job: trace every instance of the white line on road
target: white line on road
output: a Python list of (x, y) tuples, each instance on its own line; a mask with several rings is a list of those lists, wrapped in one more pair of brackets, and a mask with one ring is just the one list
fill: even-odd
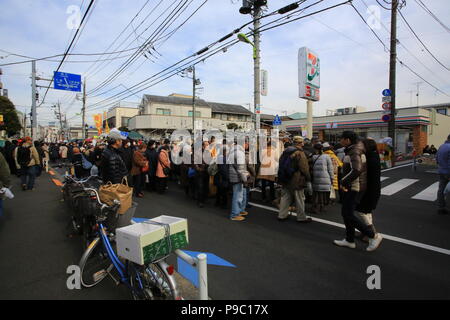
[(431, 201), (435, 201), (437, 198), (437, 193), (439, 186), (439, 181), (433, 184), (419, 193), (412, 197), (412, 199), (422, 200)]
[(390, 196), (409, 186), (418, 181), (420, 181), (417, 179), (402, 179), (385, 187), (381, 189), (381, 194)]
[(397, 166), (390, 168), (381, 170), (381, 172), (385, 172), (388, 171), (393, 170), (404, 167), (411, 166), (414, 164), (412, 163), (408, 163), (408, 164)]
[(389, 177), (380, 177), (380, 180), (381, 182), (387, 179), (389, 179)]
[[(450, 255), (450, 250), (429, 245), (409, 240), (397, 237), (384, 234), (380, 234), (384, 237), (382, 238), (389, 240), (416, 247), (440, 253), (447, 255)], [(316, 218), (312, 218), (314, 221), (325, 224), (345, 229), (345, 225), (338, 223), (322, 219)], [(265, 209), (273, 212), (278, 213), (278, 210), (274, 208), (254, 203), (249, 203), (253, 206)], [(294, 216), (298, 215), (294, 212), (290, 213)]]

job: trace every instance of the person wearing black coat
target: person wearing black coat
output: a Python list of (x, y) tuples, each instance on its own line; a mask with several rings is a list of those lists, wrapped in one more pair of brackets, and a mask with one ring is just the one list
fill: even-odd
[(108, 147), (103, 151), (101, 163), (99, 167), (101, 172), (101, 176), (104, 184), (110, 182), (113, 184), (117, 184), (122, 182), (122, 179), (128, 175), (128, 171), (124, 162), (122, 158), (120, 147), (122, 143), (120, 134), (110, 133), (108, 136)]
[[(224, 149), (222, 164), (218, 164), (218, 171), (214, 177), (214, 184), (217, 188), (216, 197), (216, 201), (215, 205), (227, 210), (228, 200), (228, 194), (230, 185), (229, 180), (229, 167), (226, 163), (226, 153)], [(219, 154), (218, 158), (221, 156)]]
[(364, 194), (356, 208), (357, 211), (360, 212), (363, 218), (369, 226), (373, 229), (374, 233), (376, 233), (372, 218), (372, 212), (376, 209), (381, 193), (381, 183), (380, 179), (381, 175), (381, 167), (379, 154), (377, 151), (377, 147), (376, 142), (372, 139), (364, 139), (363, 143), (366, 150), (367, 176), (367, 188)]
[(145, 153), (145, 155), (148, 161), (149, 165), (149, 170), (147, 173), (149, 183), (148, 183), (147, 187), (149, 191), (156, 191), (156, 171), (158, 163), (158, 154), (156, 150), (156, 144), (154, 140), (150, 140), (148, 143), (148, 147)]

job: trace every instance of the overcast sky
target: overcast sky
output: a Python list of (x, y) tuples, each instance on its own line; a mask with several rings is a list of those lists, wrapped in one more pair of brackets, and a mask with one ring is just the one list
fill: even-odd
[[(388, 87), (389, 55), (350, 5), (339, 7), (262, 33), (261, 54), (261, 67), (268, 71), (268, 95), (262, 98), (262, 112), (274, 114), (306, 112), (306, 102), (298, 97), (298, 48), (305, 46), (316, 52), (321, 60), (321, 100), (314, 104), (314, 115), (324, 115), (327, 109), (361, 105), (368, 110), (381, 110), (381, 91)], [(112, 106), (103, 104), (94, 109), (91, 105), (124, 90), (123, 86), (130, 87), (212, 43), (250, 20), (250, 16), (238, 13), (242, 0), (209, 0), (203, 7), (165, 42), (156, 42), (157, 53), (147, 54), (149, 60), (142, 55), (115, 80), (88, 98), (88, 123), (93, 123), (91, 115)], [(0, 22), (0, 49), (31, 57), (42, 57), (63, 53), (76, 31), (69, 28), (73, 20), (72, 5), (80, 8), (83, 15), (90, 0), (1, 0), (2, 18)], [(107, 49), (148, 0), (96, 0), (90, 16), (71, 53), (96, 53), (116, 51), (137, 47), (144, 43), (161, 23), (162, 19), (156, 20), (159, 15), (171, 12), (182, 0), (151, 0), (115, 44)], [(203, 88), (200, 98), (210, 101), (237, 104), (253, 108), (253, 63), (251, 46), (241, 42), (197, 65), (196, 72)], [(397, 107), (416, 106), (417, 82), (421, 82), (419, 104), (450, 103), (450, 72), (440, 65), (421, 46), (399, 17), (398, 24), (398, 39), (403, 46), (398, 45), (398, 57), (420, 75), (448, 95), (440, 93), (405, 68), (397, 63)], [(450, 34), (418, 5), (416, 0), (407, 0), (407, 5), (401, 11), (419, 37), (440, 62), (450, 69)], [(133, 51), (128, 51), (122, 54), (105, 56), (70, 56), (59, 71), (80, 74), (86, 78), (88, 92), (97, 86), (124, 63)], [(9, 98), (22, 110), (31, 105), (31, 63), (3, 67), (2, 83), (9, 91)], [(45, 102), (38, 110), (38, 121), (43, 124), (56, 120), (50, 106), (60, 100), (62, 111), (66, 111), (72, 125), (81, 124), (81, 117), (75, 115), (81, 111), (81, 102), (75, 100), (75, 93), (50, 89)], [(389, 46), (390, 12), (380, 7), (375, 0), (354, 0), (354, 4), (384, 42)], [(175, 76), (124, 100), (138, 103), (143, 94), (168, 95), (172, 93), (192, 94), (192, 80)], [(450, 26), (450, 0), (421, 0), (446, 26)], [(57, 57), (55, 62), (37, 61), (38, 75), (49, 78), (56, 69), (62, 57)], [(206, 0), (189, 0), (189, 6), (167, 31), (169, 32), (179, 25)], [(293, 0), (268, 0), (268, 13), (293, 2)], [(309, 13), (343, 2), (336, 0), (326, 0), (304, 12)], [(25, 59), (0, 51), (0, 64), (23, 60)], [(382, 25), (369, 13), (365, 4), (378, 7)], [(117, 60), (93, 63), (98, 58), (103, 59), (121, 57)], [(281, 16), (263, 19), (263, 24)], [(45, 88), (39, 88), (40, 98), (44, 96)], [(307, 0), (302, 8), (317, 1)], [(77, 60), (91, 63), (70, 63)], [(250, 32), (247, 26), (241, 31)], [(49, 85), (44, 80), (39, 85)], [(92, 97), (106, 91), (103, 95)], [(378, 1), (387, 6), (383, 0)]]

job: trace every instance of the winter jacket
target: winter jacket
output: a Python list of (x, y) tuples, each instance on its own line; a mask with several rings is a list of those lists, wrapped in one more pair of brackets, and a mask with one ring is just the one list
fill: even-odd
[(250, 174), (247, 170), (247, 166), (245, 162), (245, 152), (242, 146), (236, 145), (231, 148), (231, 149), (228, 155), (227, 161), (229, 173), (229, 180), (230, 184), (246, 183), (250, 175)]
[(133, 156), (131, 174), (133, 176), (141, 174), (142, 171), (141, 171), (148, 163), (148, 161), (143, 153), (139, 151), (135, 151)]
[(367, 172), (365, 151), (364, 146), (362, 142), (357, 143), (349, 146), (345, 149), (345, 155), (343, 163), (343, 177), (341, 181), (341, 185), (350, 191), (363, 192), (366, 190), (367, 182)]
[(356, 206), (356, 210), (363, 213), (371, 213), (375, 210), (381, 194), (381, 170), (380, 157), (377, 151), (372, 151), (374, 152), (366, 153), (367, 163), (367, 186), (366, 190), (357, 207)]
[(312, 171), (313, 177), (312, 181), (313, 191), (322, 192), (330, 192), (332, 186), (334, 175), (334, 170), (331, 158), (326, 154), (322, 154), (320, 155), (315, 155), (312, 157), (313, 165)]
[(295, 170), (296, 170), (289, 182), (283, 186), (293, 191), (297, 190), (301, 190), (306, 187), (306, 183), (311, 181), (311, 179), (309, 167), (308, 160), (303, 149), (299, 147), (292, 146), (287, 148), (284, 152), (289, 153), (291, 158), (291, 162)]
[(87, 170), (83, 168), (83, 162), (82, 157), (83, 157), (81, 153), (76, 153), (78, 154), (73, 154), (72, 159), (71, 161), (74, 166), (75, 175), (78, 179), (83, 178), (89, 176), (90, 172), (90, 170)]
[(156, 171), (158, 163), (158, 154), (155, 148), (151, 149), (147, 149), (145, 153), (145, 155), (146, 157), (149, 162), (149, 170), (148, 174), (150, 177), (154, 177), (156, 175)]
[(170, 165), (169, 152), (163, 148), (162, 148), (159, 153), (157, 168), (156, 172), (156, 176), (159, 178), (165, 178), (169, 177), (165, 175), (163, 169), (164, 168), (169, 168), (170, 170)]
[(8, 164), (3, 155), (3, 154), (0, 153), (0, 188), (7, 187), (8, 187), (11, 185), (11, 181), (10, 172)]
[(134, 152), (132, 148), (131, 147), (127, 147), (127, 148), (122, 147), (121, 149), (120, 147), (120, 154), (125, 165), (129, 173), (131, 171), (133, 163), (133, 156)]
[(343, 164), (342, 162), (332, 150), (328, 150), (323, 153), (327, 154), (331, 158), (333, 165), (333, 187), (336, 191), (337, 190), (339, 189), (338, 182), (338, 173)]
[[(40, 160), (39, 154), (37, 150), (32, 144), (31, 142), (27, 142), (29, 143), (24, 143), (23, 142), (22, 147), (26, 147), (30, 148), (30, 162), (28, 163), (28, 167), (30, 167), (36, 165), (40, 165)], [(21, 148), (19, 145), (14, 151), (14, 157), (16, 164), (17, 169), (21, 169), (21, 167), (19, 163), (18, 162), (17, 156), (19, 148)]]
[(438, 166), (438, 173), (441, 174), (450, 175), (450, 140), (449, 140), (444, 143), (444, 144), (440, 146), (438, 151), (437, 154), (436, 159)]
[(127, 176), (128, 172), (120, 154), (120, 150), (114, 148), (110, 146), (104, 150), (102, 154), (102, 158), (100, 166), (101, 168), (101, 174), (103, 182), (106, 183), (110, 181), (112, 184), (116, 184), (121, 183), (123, 178)]
[(263, 150), (262, 154), (260, 155), (261, 159), (261, 164), (259, 170), (258, 179), (262, 179), (271, 181), (275, 181), (275, 178), (277, 174), (279, 165), (278, 161), (280, 156), (277, 149), (270, 146), (267, 149)]

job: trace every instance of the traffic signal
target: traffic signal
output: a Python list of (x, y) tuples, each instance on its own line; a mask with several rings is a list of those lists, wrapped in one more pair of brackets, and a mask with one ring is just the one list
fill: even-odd
[(267, 0), (243, 0), (243, 4), (239, 11), (242, 14), (250, 14), (252, 10), (253, 6), (256, 7), (266, 6), (267, 4)]
[(243, 0), (243, 4), (239, 11), (242, 14), (250, 14), (251, 12), (254, 1), (255, 0)]

